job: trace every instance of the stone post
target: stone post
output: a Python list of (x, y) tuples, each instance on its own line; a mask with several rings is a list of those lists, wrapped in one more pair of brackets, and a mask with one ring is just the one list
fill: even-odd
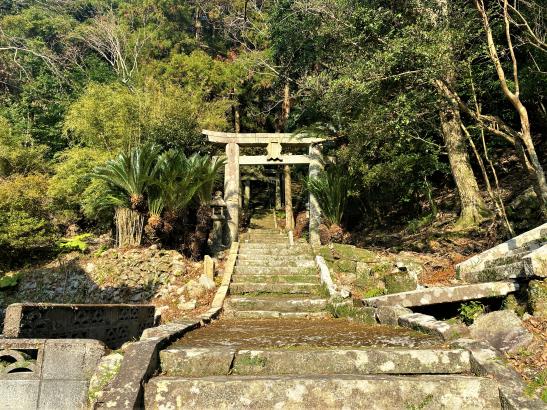
[(251, 181), (247, 179), (247, 180), (244, 181), (244, 193), (243, 202), (244, 208), (248, 209), (250, 204), (251, 190)]
[(209, 255), (205, 255), (204, 260), (204, 274), (209, 278), (214, 281), (214, 260)]
[(225, 225), (226, 219), (225, 213), (226, 209), (225, 201), (222, 198), (222, 192), (216, 191), (211, 202), (212, 214), (211, 218), (213, 223), (212, 229), (209, 235), (208, 244), (211, 251), (212, 255), (217, 255), (219, 251), (223, 249)]
[(226, 145), (226, 153), (227, 161), (225, 167), (225, 180), (224, 182), (225, 194), (224, 198), (227, 206), (227, 218), (230, 241), (226, 246), (231, 246), (231, 243), (237, 241), (238, 237), (239, 221), (239, 213), (240, 197), (239, 192), (240, 188), (239, 153), (239, 144), (231, 142)]
[(285, 225), (286, 229), (290, 231), (294, 229), (294, 219), (292, 203), (291, 170), (289, 165), (284, 165), (284, 182), (285, 204), (286, 221)]
[[(313, 246), (320, 246), (319, 227), (321, 220), (321, 211), (320, 206), (315, 196), (310, 193), (309, 198), (309, 232), (310, 244)], [(321, 148), (320, 144), (310, 145), (309, 148), (310, 163), (309, 168), (309, 179), (313, 178), (317, 176), (323, 168), (323, 162)]]

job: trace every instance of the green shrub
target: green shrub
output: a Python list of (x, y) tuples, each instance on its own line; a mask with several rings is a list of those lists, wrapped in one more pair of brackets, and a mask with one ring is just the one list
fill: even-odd
[(477, 317), (484, 313), (485, 309), (484, 305), (482, 303), (475, 301), (470, 302), (461, 304), (458, 310), (460, 317), (464, 323), (468, 325), (472, 324)]
[(90, 238), (93, 235), (86, 233), (75, 236), (71, 238), (64, 238), (59, 241), (58, 246), (61, 251), (65, 251), (69, 252), (72, 251), (76, 251), (85, 252), (89, 246), (86, 240)]
[[(96, 198), (96, 192), (90, 192), (88, 189), (92, 180), (90, 174), (94, 167), (105, 162), (111, 156), (106, 152), (101, 150), (89, 148), (82, 148), (78, 147), (64, 151), (55, 158), (54, 174), (49, 183), (48, 194), (52, 199), (52, 208), (56, 215), (56, 219), (65, 224), (73, 223), (85, 213), (84, 209), (90, 199), (89, 197)], [(95, 220), (99, 215), (92, 214)]]
[(47, 196), (48, 178), (43, 175), (15, 175), (0, 181), (0, 252), (2, 257), (9, 262), (24, 256), (28, 256), (37, 251), (52, 249), (56, 238), (56, 234), (49, 213), (49, 200)]
[(17, 285), (22, 275), (18, 274), (14, 274), (12, 275), (7, 275), (0, 277), (0, 290), (7, 289), (14, 287)]

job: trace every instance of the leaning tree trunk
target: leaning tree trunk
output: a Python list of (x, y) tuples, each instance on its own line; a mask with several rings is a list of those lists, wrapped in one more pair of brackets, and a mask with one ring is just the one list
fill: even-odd
[(460, 113), (458, 109), (452, 106), (444, 106), (440, 112), (440, 118), (442, 133), (447, 150), (452, 173), (457, 187), (461, 206), (461, 211), (457, 226), (462, 227), (467, 227), (475, 225), (482, 221), (486, 213), (486, 207), (480, 193), (476, 179), (472, 169), (467, 151), (466, 140), (461, 128), (461, 122)]
[(140, 246), (142, 242), (142, 237), (145, 219), (143, 215), (140, 213), (131, 209), (125, 208), (116, 208), (115, 213), (116, 235), (117, 247), (134, 246)]
[(211, 217), (212, 213), (210, 206), (207, 204), (201, 204), (197, 211), (197, 218), (195, 230), (192, 236), (191, 249), (191, 257), (196, 260), (201, 259), (205, 255), (209, 233), (212, 227), (212, 221)]

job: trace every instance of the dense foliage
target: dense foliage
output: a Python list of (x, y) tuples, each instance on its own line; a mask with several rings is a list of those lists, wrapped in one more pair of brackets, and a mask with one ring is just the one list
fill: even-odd
[[(518, 172), (519, 190), (534, 187), (536, 220), (544, 219), (547, 194), (542, 167), (545, 160), (543, 135), (547, 122), (547, 48), (545, 38), (545, 6), (537, 0), (511, 2), (474, 0), (440, 1), (280, 0), (264, 1), (232, 0), (78, 0), (18, 1), (10, 0), (0, 3), (0, 258), (8, 261), (52, 248), (68, 228), (102, 232), (111, 228), (115, 205), (146, 215), (148, 236), (179, 243), (192, 233), (202, 244), (206, 212), (204, 207), (221, 166), (202, 154), (217, 154), (201, 135), (201, 128), (247, 132), (313, 130), (333, 139), (325, 153), (337, 155), (339, 166), (352, 177), (323, 175), (324, 191), (332, 183), (325, 216), (334, 223), (344, 222), (342, 215), (360, 215), (345, 227), (351, 231), (366, 224), (403, 223), (428, 213), (433, 219), (437, 212), (436, 193), (458, 191), (459, 197), (443, 206), (462, 214), (466, 223), (479, 223), (484, 216), (504, 221), (505, 213), (494, 170), (506, 176)], [(168, 229), (177, 218), (187, 227), (166, 239)], [(527, 128), (519, 103), (528, 110), (530, 140), (525, 139)], [(479, 186), (488, 188), (489, 196), (480, 197)], [(201, 185), (194, 180), (196, 171), (203, 176)]]

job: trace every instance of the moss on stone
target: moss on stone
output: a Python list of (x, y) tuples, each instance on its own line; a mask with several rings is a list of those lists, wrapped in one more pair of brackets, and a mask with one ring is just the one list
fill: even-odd
[(393, 273), (384, 277), (385, 286), (388, 294), (410, 291), (417, 289), (417, 281), (415, 277), (407, 272), (396, 272), (398, 273)]
[(538, 316), (547, 317), (547, 280), (533, 280), (529, 282), (528, 289), (528, 308), (531, 314)]

